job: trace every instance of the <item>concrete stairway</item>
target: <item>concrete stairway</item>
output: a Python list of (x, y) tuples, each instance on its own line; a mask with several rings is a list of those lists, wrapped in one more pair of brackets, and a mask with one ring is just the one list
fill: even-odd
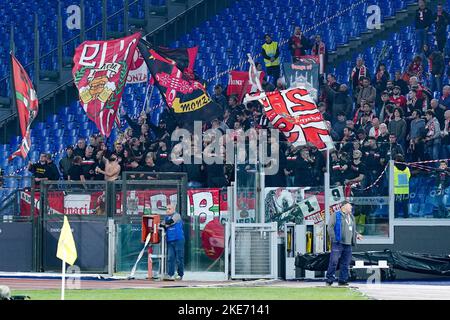
[[(329, 66), (334, 67), (338, 66), (342, 62), (352, 58), (352, 55), (356, 52), (360, 52), (364, 50), (368, 47), (373, 46), (377, 41), (385, 39), (388, 34), (399, 31), (401, 27), (414, 24), (415, 12), (418, 8), (418, 4), (410, 4), (406, 9), (398, 11), (395, 16), (386, 18), (382, 24), (380, 29), (371, 30), (361, 33), (360, 36), (350, 39), (348, 43), (337, 47), (337, 50), (329, 54), (329, 58), (328, 62)], [(437, 0), (428, 0), (427, 7), (435, 11), (437, 4), (441, 1)]]

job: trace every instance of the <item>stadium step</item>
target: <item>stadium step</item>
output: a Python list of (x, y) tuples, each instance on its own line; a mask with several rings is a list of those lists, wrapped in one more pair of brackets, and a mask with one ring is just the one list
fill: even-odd
[[(365, 31), (360, 34), (358, 38), (353, 38), (349, 40), (347, 44), (349, 46), (338, 45), (336, 51), (330, 53), (328, 62), (331, 67), (336, 67), (341, 63), (352, 59), (353, 54), (356, 52), (362, 52), (367, 48), (375, 44), (377, 41), (385, 39), (393, 32), (398, 32), (401, 27), (413, 24), (415, 15), (415, 11), (418, 7), (417, 3), (408, 5), (406, 9), (398, 10), (393, 17), (385, 17), (380, 29)], [(435, 7), (439, 2), (439, 0), (431, 0), (427, 2), (427, 7)]]

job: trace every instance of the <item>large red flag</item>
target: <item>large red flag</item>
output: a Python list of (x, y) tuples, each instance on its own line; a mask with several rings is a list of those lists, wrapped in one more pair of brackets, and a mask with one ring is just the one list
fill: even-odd
[(141, 35), (140, 32), (126, 37), (118, 39), (106, 41), (85, 41), (75, 50), (73, 73), (75, 83), (79, 91), (80, 101), (85, 111), (90, 119), (95, 122), (97, 127), (103, 136), (109, 137), (115, 122), (117, 112), (132, 60)]
[(13, 84), (15, 93), (14, 96), (18, 112), (22, 137), (22, 141), (19, 149), (12, 154), (8, 159), (10, 161), (16, 157), (20, 156), (25, 159), (27, 156), (31, 146), (30, 131), (31, 122), (36, 118), (38, 111), (38, 101), (37, 96), (30, 79), (28, 75), (22, 66), (12, 53), (11, 55), (13, 78)]

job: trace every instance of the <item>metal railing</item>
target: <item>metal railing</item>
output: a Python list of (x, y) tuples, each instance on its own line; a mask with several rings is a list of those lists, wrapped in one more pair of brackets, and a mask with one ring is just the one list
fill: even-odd
[[(29, 176), (0, 176), (0, 217), (3, 216), (2, 219), (8, 221), (18, 221), (29, 220), (32, 212), (34, 211), (35, 203), (28, 200), (34, 198), (35, 187), (34, 186), (34, 180)], [(21, 205), (23, 201), (28, 202), (29, 208), (28, 215), (21, 215)], [(25, 197), (26, 192), (30, 197)]]

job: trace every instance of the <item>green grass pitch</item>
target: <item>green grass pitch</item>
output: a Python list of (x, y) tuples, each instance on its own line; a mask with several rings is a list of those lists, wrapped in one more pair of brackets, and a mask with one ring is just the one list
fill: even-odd
[[(270, 287), (232, 288), (221, 287), (217, 288), (181, 288), (117, 289), (87, 290), (66, 290), (65, 296), (66, 300), (365, 300), (367, 298), (358, 292), (348, 288), (296, 288)], [(33, 300), (60, 300), (60, 290), (13, 290), (12, 295), (28, 295)]]

